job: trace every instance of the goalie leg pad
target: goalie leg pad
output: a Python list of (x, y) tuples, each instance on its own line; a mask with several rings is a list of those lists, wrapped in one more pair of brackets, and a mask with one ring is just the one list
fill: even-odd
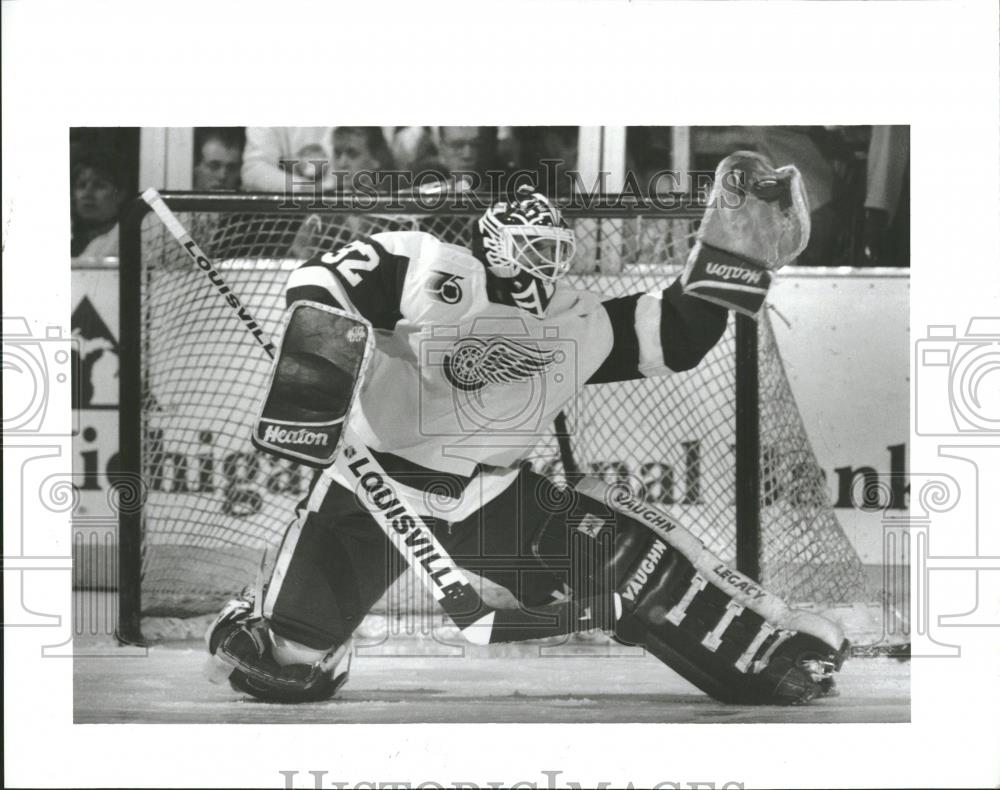
[[(624, 642), (641, 645), (708, 695), (720, 701), (735, 704), (799, 704), (832, 691), (832, 673), (839, 669), (848, 645), (834, 648), (815, 636), (774, 626), (756, 613), (745, 608), (699, 574), (683, 556), (654, 540), (637, 570), (622, 585), (623, 614), (616, 627), (616, 636)], [(643, 584), (635, 580), (639, 573), (647, 579)], [(635, 592), (634, 602), (624, 597)], [(654, 564), (651, 573), (643, 569)]]
[(281, 345), (272, 367), (268, 390), (252, 435), (253, 445), (271, 454), (317, 468), (326, 468), (336, 460), (343, 428), (361, 383), (361, 378), (373, 345), (371, 326), (365, 319), (319, 303), (301, 301), (293, 304), (287, 311)]
[[(833, 673), (840, 668), (849, 645), (834, 625), (820, 616), (793, 610), (713, 557), (699, 542), (664, 514), (643, 504), (622, 508), (612, 503), (613, 519), (607, 517), (608, 506), (597, 497), (603, 484), (585, 480), (576, 487), (582, 504), (602, 520), (600, 530), (613, 529), (615, 549), (609, 572), (621, 605), (621, 615), (615, 626), (615, 635), (624, 642), (641, 645), (704, 692), (723, 702), (741, 704), (798, 704), (832, 691)], [(736, 596), (723, 588), (726, 580), (745, 593)], [(754, 607), (752, 598), (767, 599), (767, 606)], [(696, 563), (690, 555), (700, 551)]]

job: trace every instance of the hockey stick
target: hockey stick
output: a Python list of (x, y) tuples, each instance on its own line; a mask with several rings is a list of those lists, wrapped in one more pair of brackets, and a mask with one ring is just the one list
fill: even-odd
[(567, 483), (571, 487), (584, 477), (577, 463), (573, 452), (572, 445), (569, 439), (570, 435), (565, 411), (560, 411), (554, 419), (554, 431)]
[[(419, 515), (393, 489), (391, 479), (363, 442), (354, 435), (345, 419), (343, 433), (343, 448), (333, 465), (343, 480), (357, 481), (356, 498), (365, 508), (468, 641), (475, 644), (490, 643), (496, 611), (485, 603)], [(231, 308), (242, 325), (255, 339), (269, 358), (274, 359), (275, 347), (268, 339), (263, 330), (225, 281), (215, 264), (191, 237), (156, 189), (151, 188), (142, 193), (143, 198), (195, 265), (205, 273), (214, 288)]]

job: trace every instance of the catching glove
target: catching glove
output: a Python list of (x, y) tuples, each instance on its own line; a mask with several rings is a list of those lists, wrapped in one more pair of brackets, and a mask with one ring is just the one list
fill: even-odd
[(771, 282), (771, 273), (794, 260), (808, 244), (810, 230), (809, 209), (802, 179), (797, 169), (790, 165), (775, 169), (764, 156), (751, 152), (737, 152), (725, 158), (718, 166), (708, 205), (681, 279), (684, 292), (753, 317), (759, 313)]

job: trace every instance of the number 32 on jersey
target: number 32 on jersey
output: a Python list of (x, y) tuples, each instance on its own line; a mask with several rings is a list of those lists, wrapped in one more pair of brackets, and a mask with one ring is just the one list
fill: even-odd
[(362, 282), (361, 272), (372, 271), (377, 267), (380, 261), (378, 253), (371, 244), (360, 241), (354, 241), (334, 253), (327, 253), (322, 256), (321, 262), (328, 265), (335, 266), (336, 270), (347, 283), (353, 287), (357, 286)]

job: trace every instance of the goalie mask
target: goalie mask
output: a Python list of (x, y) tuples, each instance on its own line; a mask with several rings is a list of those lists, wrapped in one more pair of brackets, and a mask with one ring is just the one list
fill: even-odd
[(557, 281), (568, 271), (575, 249), (575, 237), (555, 207), (542, 195), (522, 186), (514, 200), (495, 203), (480, 219), (475, 226), (473, 252), (486, 265), (495, 295), (504, 303), (511, 304), (537, 317), (543, 316), (554, 293)]

